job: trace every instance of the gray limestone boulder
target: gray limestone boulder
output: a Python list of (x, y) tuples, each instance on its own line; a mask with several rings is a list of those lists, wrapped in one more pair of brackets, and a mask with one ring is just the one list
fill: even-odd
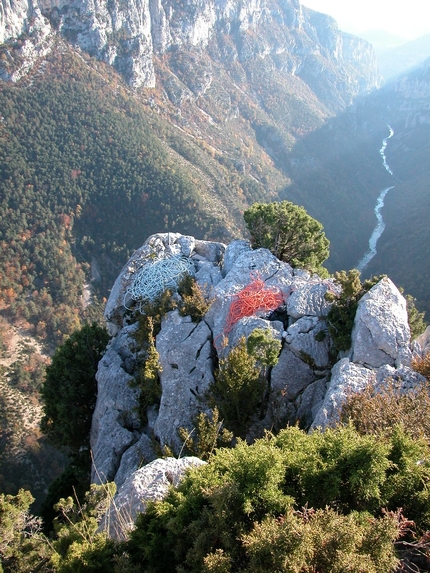
[(395, 382), (399, 387), (401, 392), (408, 392), (426, 383), (425, 378), (407, 366), (394, 367), (386, 364), (378, 369), (372, 369), (350, 362), (348, 358), (343, 358), (332, 368), (331, 379), (324, 400), (314, 418), (312, 428), (324, 428), (335, 423), (338, 419), (340, 409), (350, 395), (364, 390), (369, 384), (373, 385), (376, 391), (382, 391), (389, 382)]
[(406, 301), (389, 278), (385, 277), (373, 287), (360, 299), (354, 323), (352, 334), (351, 358), (353, 362), (375, 368), (388, 364), (392, 366), (408, 365), (411, 359), (410, 342), (410, 331), (406, 306)]
[(400, 366), (398, 369), (388, 365), (384, 365), (376, 371), (376, 389), (380, 389), (386, 386), (388, 381), (391, 381), (398, 385), (402, 392), (407, 392), (427, 383), (427, 379), (423, 376), (409, 367), (407, 366)]
[(99, 364), (97, 374), (98, 392), (95, 410), (93, 414), (91, 434), (90, 438), (94, 461), (92, 473), (92, 482), (97, 483), (113, 480), (121, 461), (121, 457), (128, 447), (136, 441), (136, 433), (140, 427), (140, 421), (137, 413), (138, 401), (138, 390), (130, 386), (134, 379), (125, 369), (124, 358), (130, 357), (133, 351), (132, 346), (134, 342), (132, 335), (134, 328), (129, 326), (122, 330), (120, 335), (110, 342), (104, 355)]
[(160, 375), (162, 394), (157, 419), (154, 426), (155, 436), (159, 439), (161, 446), (168, 445), (178, 454), (182, 446), (182, 441), (178, 435), (179, 428), (183, 427), (191, 430), (193, 426), (193, 419), (200, 411), (206, 409), (205, 396), (213, 379), (213, 351), (211, 331), (205, 321), (194, 323), (189, 316), (181, 317), (177, 310), (167, 314), (163, 320), (161, 330), (156, 339), (156, 346), (160, 356), (160, 364), (162, 369)]
[(317, 316), (304, 316), (289, 326), (284, 335), (285, 342), (294, 353), (300, 357), (303, 361), (307, 362), (315, 368), (320, 370), (328, 368), (330, 363), (329, 352), (329, 337), (327, 331), (327, 325), (325, 321), (321, 321)]
[(134, 526), (137, 514), (144, 512), (149, 501), (158, 501), (163, 499), (171, 486), (177, 487), (188, 468), (206, 464), (201, 460), (195, 457), (186, 457), (179, 459), (171, 458), (157, 459), (129, 475), (118, 490), (107, 513), (103, 519), (99, 529), (107, 531), (110, 538), (121, 540), (125, 539)]
[(119, 467), (115, 475), (115, 482), (118, 490), (122, 485), (136, 469), (141, 467), (157, 459), (152, 440), (147, 434), (140, 434), (135, 442), (129, 446), (122, 456)]
[(205, 296), (210, 301), (213, 297), (213, 289), (222, 279), (222, 272), (220, 266), (216, 266), (208, 260), (202, 260), (204, 261), (194, 259), (196, 269), (195, 278)]
[(326, 376), (308, 385), (298, 397), (295, 401), (296, 413), (296, 420), (300, 421), (304, 427), (309, 427), (315, 418), (323, 403), (326, 394), (328, 381)]
[(270, 380), (269, 403), (267, 412), (264, 422), (264, 427), (269, 428), (274, 427), (279, 429), (287, 423), (295, 423), (297, 419), (297, 414), (295, 402), (308, 386), (315, 382), (317, 378), (312, 368), (298, 357), (286, 345), (282, 350), (277, 364), (272, 368)]
[(195, 245), (194, 249), (196, 255), (212, 263), (217, 266), (221, 266), (223, 261), (226, 248), (225, 244), (219, 242), (199, 240), (195, 239)]
[(254, 316), (249, 317), (245, 317), (239, 320), (234, 326), (228, 337), (228, 344), (223, 348), (218, 349), (218, 356), (223, 358), (227, 356), (228, 354), (239, 342), (244, 337), (246, 341), (251, 334), (256, 328), (270, 331), (273, 338), (280, 341), (282, 340), (283, 328), (282, 322), (278, 321), (270, 321)]
[(190, 263), (194, 263), (196, 270), (204, 271), (200, 273), (199, 280), (200, 284), (208, 283), (210, 287), (220, 281), (220, 271), (219, 266), (224, 257), (225, 246), (221, 243), (196, 240), (194, 237), (182, 235), (178, 233), (159, 233), (150, 236), (140, 248), (135, 251), (116, 279), (107, 302), (104, 314), (107, 322), (109, 333), (113, 336), (118, 333), (123, 325), (126, 308), (133, 304), (128, 292), (138, 272), (148, 264), (148, 269), (155, 259), (159, 259), (171, 255), (181, 255), (190, 259)]
[(414, 342), (414, 351), (417, 356), (424, 357), (430, 350), (430, 326), (428, 326), (424, 333), (417, 337), (417, 338)]
[(323, 402), (315, 416), (311, 428), (315, 429), (318, 428), (323, 429), (331, 425), (337, 421), (341, 407), (351, 393), (355, 393), (361, 391), (369, 384), (375, 382), (376, 377), (373, 371), (360, 365), (354, 364), (347, 358), (343, 358), (332, 367), (331, 379)]
[[(283, 298), (290, 292), (293, 276), (290, 266), (280, 261), (266, 249), (251, 250), (247, 241), (235, 241), (226, 248), (223, 272), (225, 278), (218, 283), (212, 291), (213, 302), (206, 316), (206, 320), (213, 331), (215, 344), (218, 350), (222, 347), (223, 336), (229, 338), (231, 333), (231, 327), (229, 323), (231, 307), (238, 293), (246, 287), (255, 279), (260, 279), (264, 281), (266, 289), (271, 289)], [(261, 311), (253, 315), (262, 318), (267, 318), (271, 311)]]
[(239, 256), (245, 253), (251, 253), (252, 249), (249, 241), (241, 240), (234, 240), (228, 245), (224, 254), (223, 266), (223, 270), (224, 276), (230, 272), (235, 265), (237, 260)]
[(289, 315), (294, 319), (298, 319), (305, 316), (327, 317), (332, 303), (326, 300), (325, 296), (327, 292), (338, 292), (338, 288), (331, 279), (320, 279), (318, 276), (313, 278), (309, 277), (298, 277), (294, 283), (292, 291), (287, 301), (287, 310)]

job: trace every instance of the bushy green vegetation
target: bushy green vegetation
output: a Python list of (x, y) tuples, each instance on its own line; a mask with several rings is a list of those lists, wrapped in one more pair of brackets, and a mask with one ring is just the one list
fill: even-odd
[(178, 286), (178, 292), (181, 296), (181, 300), (179, 304), (179, 311), (182, 316), (190, 316), (193, 322), (200, 322), (210, 307), (210, 303), (205, 296), (201, 288), (194, 278), (190, 274), (185, 274)]
[(213, 410), (209, 415), (204, 412), (200, 412), (196, 417), (194, 421), (194, 426), (191, 432), (184, 428), (180, 428), (178, 433), (183, 442), (184, 446), (183, 453), (196, 456), (204, 460), (208, 460), (213, 455), (217, 448), (231, 444), (234, 437), (233, 433), (227, 430), (223, 425), (223, 421), (219, 419), (219, 410), (215, 406)]
[[(347, 561), (351, 564), (350, 571), (389, 572), (395, 563), (394, 542), (399, 533), (398, 515), (384, 512), (383, 507), (397, 511), (397, 498), (406, 503), (409, 518), (417, 520), (421, 527), (427, 527), (429, 494), (426, 478), (430, 471), (428, 464), (417, 465), (417, 460), (424, 459), (427, 451), (427, 443), (410, 439), (399, 427), (392, 437), (384, 440), (359, 435), (351, 426), (308, 435), (297, 428), (284, 429), (277, 437), (269, 436), (249, 446), (240, 441), (234, 450), (218, 450), (207, 466), (192, 471), (176, 491), (171, 491), (164, 501), (151, 505), (146, 513), (140, 516), (128, 546), (132, 561), (144, 571), (163, 572), (182, 570), (191, 571), (287, 571), (308, 572), (320, 570), (341, 571)], [(298, 511), (303, 506), (313, 510)], [(318, 569), (325, 562), (328, 569)]]
[(421, 334), (424, 332), (427, 326), (426, 322), (424, 320), (425, 312), (420, 312), (416, 306), (417, 299), (409, 294), (405, 295), (408, 317), (408, 321), (410, 329), (411, 335), (411, 339), (414, 340)]
[(0, 571), (7, 573), (30, 573), (37, 570), (48, 562), (50, 550), (46, 539), (40, 535), (41, 521), (30, 514), (29, 508), (34, 499), (29, 492), (21, 489), (16, 496), (0, 494)]
[(41, 426), (52, 444), (71, 452), (76, 453), (89, 446), (89, 437), (92, 415), (95, 406), (97, 394), (97, 383), (95, 377), (98, 364), (104, 352), (109, 339), (106, 329), (94, 324), (90, 325), (85, 324), (82, 328), (71, 335), (64, 344), (58, 347), (52, 359), (51, 364), (47, 367), (45, 380), (41, 392), (44, 408), (44, 415)]
[(294, 267), (305, 268), (315, 272), (323, 272), (322, 263), (329, 257), (329, 242), (324, 233), (322, 225), (308, 214), (303, 207), (295, 205), (288, 201), (263, 204), (257, 202), (244, 212), (244, 218), (252, 240), (253, 248), (267, 247), (277, 258), (290, 264)]
[[(58, 514), (55, 536), (49, 540), (38, 530), (31, 529), (32, 517), (27, 513), (31, 497), (23, 492), (16, 497), (0, 497), (0, 508), (9, 518), (0, 520), (0, 557), (5, 573), (36, 570), (46, 573), (66, 573), (78, 571), (136, 573), (203, 572), (220, 573), (278, 571), (309, 573), (328, 571), (359, 573), (391, 573), (407, 550), (410, 559), (415, 547), (422, 558), (430, 553), (424, 534), (430, 527), (430, 474), (428, 437), (417, 435), (417, 415), (428, 417), (428, 394), (425, 406), (418, 400), (409, 398), (409, 406), (403, 407), (407, 400), (397, 396), (397, 403), (386, 401), (390, 390), (382, 401), (388, 408), (387, 417), (399, 404), (405, 418), (411, 417), (411, 425), (397, 424), (393, 418), (388, 431), (382, 413), (376, 429), (344, 418), (346, 425), (308, 434), (296, 427), (285, 428), (276, 436), (269, 434), (250, 445), (239, 439), (233, 449), (220, 448), (210, 454), (208, 465), (190, 470), (177, 488), (172, 488), (163, 501), (150, 503), (146, 512), (138, 517), (136, 527), (129, 539), (121, 543), (111, 541), (98, 527), (101, 516), (108, 505), (112, 494), (111, 487), (93, 487), (81, 504), (71, 499), (63, 499), (55, 506)], [(205, 434), (215, 440), (219, 430), (218, 420), (213, 418), (211, 427), (202, 419)], [(348, 412), (360, 419), (359, 408), (355, 407)], [(214, 443), (205, 445), (208, 454)], [(369, 404), (369, 395), (361, 403)], [(415, 542), (414, 531), (420, 540)]]
[(114, 570), (114, 557), (119, 545), (108, 539), (106, 533), (98, 530), (101, 515), (105, 512), (111, 502), (115, 490), (114, 483), (101, 486), (92, 485), (81, 503), (71, 497), (61, 499), (54, 508), (59, 516), (55, 523), (55, 537), (48, 538), (41, 531), (41, 521), (29, 513), (29, 507), (32, 501), (31, 494), (22, 490), (15, 496), (0, 495), (0, 571), (7, 573), (34, 573), (40, 571), (44, 573), (72, 573), (84, 572), (103, 573)]
[(215, 379), (210, 388), (210, 400), (216, 405), (227, 428), (237, 436), (245, 437), (250, 422), (258, 410), (258, 406), (262, 404), (267, 386), (267, 381), (261, 374), (261, 369), (257, 362), (257, 358), (248, 352), (246, 340), (243, 336), (236, 346), (231, 349), (227, 357), (220, 360), (218, 369), (215, 373)]
[(159, 404), (161, 396), (161, 387), (159, 379), (159, 374), (162, 370), (159, 361), (159, 355), (155, 346), (154, 319), (151, 315), (147, 316), (142, 315), (139, 319), (139, 325), (145, 325), (136, 332), (136, 340), (140, 339), (142, 343), (139, 347), (141, 358), (137, 373), (134, 379), (131, 383), (131, 386), (139, 389), (139, 417), (142, 422), (146, 424), (147, 418), (147, 408), (154, 404)]
[(45, 380), (41, 390), (44, 415), (41, 422), (41, 428), (51, 443), (68, 455), (68, 465), (63, 473), (51, 484), (44, 507), (44, 515), (48, 529), (52, 518), (52, 505), (61, 497), (71, 494), (74, 490), (81, 494), (88, 489), (91, 463), (90, 450), (90, 435), (92, 416), (95, 407), (97, 395), (97, 382), (95, 378), (98, 364), (105, 350), (109, 338), (106, 329), (94, 324), (85, 324), (82, 328), (71, 335), (64, 344), (58, 347), (46, 372)]

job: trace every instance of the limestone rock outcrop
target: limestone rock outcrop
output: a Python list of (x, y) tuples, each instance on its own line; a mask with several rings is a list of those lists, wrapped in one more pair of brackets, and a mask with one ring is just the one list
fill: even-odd
[(407, 319), (406, 301), (389, 278), (385, 277), (361, 298), (357, 311), (352, 336), (352, 358), (354, 362), (376, 368), (386, 364), (395, 365), (410, 364), (411, 353), (409, 345), (410, 341), (410, 331)]
[[(306, 427), (326, 427), (337, 420), (339, 409), (349, 393), (358, 391), (368, 384), (383, 385), (389, 379), (399, 380), (405, 388), (419, 384), (422, 378), (410, 369), (410, 335), (404, 298), (388, 278), (381, 279), (359, 302), (349, 354), (334, 364), (327, 317), (331, 304), (324, 293), (339, 294), (339, 286), (331, 279), (322, 279), (278, 260), (266, 249), (253, 250), (247, 241), (234, 241), (228, 245), (196, 239), (176, 233), (152, 235), (133, 255), (116, 281), (106, 308), (106, 317), (112, 339), (98, 369), (98, 397), (92, 425), (91, 442), (94, 458), (93, 481), (114, 480), (120, 489), (139, 467), (153, 461), (164, 446), (171, 448), (175, 455), (181, 455), (183, 444), (177, 431), (181, 428), (193, 433), (196, 415), (200, 412), (211, 413), (209, 393), (219, 359), (226, 356), (242, 337), (248, 338), (255, 328), (269, 330), (273, 337), (283, 343), (278, 362), (269, 373), (267, 394), (251, 422), (247, 437), (250, 441), (262, 435), (266, 429), (278, 429), (300, 420)], [(147, 272), (157, 260), (176, 255), (184, 258), (210, 304), (209, 309), (200, 321), (194, 323), (190, 316), (181, 316), (177, 308), (164, 315), (154, 344), (159, 355), (161, 396), (158, 402), (146, 408), (145, 417), (139, 416), (139, 391), (133, 383), (141, 366), (143, 349), (138, 346), (135, 336), (138, 310), (130, 296), (130, 286), (139, 274)], [(244, 292), (253, 281), (261, 281), (260, 286), (278, 297), (276, 307), (233, 316), (231, 310), (237, 302), (238, 293)], [(429, 338), (422, 337), (421, 345), (426, 346)]]
[(154, 434), (161, 444), (170, 444), (176, 453), (180, 451), (182, 444), (178, 431), (180, 427), (192, 428), (194, 418), (204, 407), (205, 397), (213, 380), (213, 359), (214, 351), (212, 341), (212, 333), (206, 322), (194, 323), (189, 316), (181, 317), (176, 310), (167, 315), (163, 321), (160, 333), (156, 336), (156, 346), (160, 356), (160, 363), (161, 367), (160, 378), (162, 392), (157, 419), (154, 425)]
[[(171, 49), (206, 52), (215, 63), (237, 61), (243, 63), (253, 59), (267, 59), (279, 69), (303, 78), (305, 82), (320, 75), (323, 81), (317, 83), (316, 93), (328, 107), (349, 104), (351, 98), (376, 86), (379, 82), (376, 66), (376, 59), (370, 44), (341, 32), (333, 19), (303, 7), (298, 0), (272, 0), (268, 2), (261, 0), (201, 0), (180, 3), (169, 0), (150, 0), (122, 2), (115, 0), (75, 0), (19, 0), (13, 3), (5, 2), (0, 13), (0, 42), (15, 40), (24, 34), (31, 39), (33, 47), (47, 43), (34, 22), (43, 21), (44, 29), (61, 36), (77, 47), (113, 66), (125, 76), (129, 84), (135, 88), (155, 86), (157, 59)], [(165, 84), (170, 99), (180, 103), (182, 98), (197, 97), (208, 89), (212, 80), (211, 68), (205, 65), (205, 73), (188, 74), (185, 90), (183, 80), (174, 73), (170, 75), (170, 88)], [(336, 65), (342, 70), (338, 78), (332, 73), (326, 72)]]

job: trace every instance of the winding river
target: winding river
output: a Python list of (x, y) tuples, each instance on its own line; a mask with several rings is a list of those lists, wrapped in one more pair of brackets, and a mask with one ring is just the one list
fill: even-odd
[[(394, 186), (383, 189), (377, 199), (377, 202), (374, 210), (377, 220), (377, 224), (373, 231), (369, 241), (369, 249), (356, 266), (356, 267), (361, 273), (377, 253), (376, 247), (377, 243), (385, 228), (385, 224), (381, 212), (384, 205), (384, 200), (387, 194)], [(384, 167), (390, 175), (394, 175), (386, 160), (385, 151), (388, 141), (394, 134), (393, 130), (389, 125), (389, 135), (385, 138), (384, 138), (382, 146), (379, 152), (382, 158)]]

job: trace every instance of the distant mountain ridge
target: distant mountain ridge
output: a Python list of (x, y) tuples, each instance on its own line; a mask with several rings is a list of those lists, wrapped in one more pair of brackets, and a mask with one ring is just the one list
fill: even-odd
[(397, 47), (406, 43), (407, 39), (398, 35), (390, 33), (385, 30), (375, 29), (371, 29), (360, 33), (358, 35), (372, 44), (377, 54), (383, 50)]
[(419, 38), (401, 45), (381, 50), (376, 49), (379, 70), (385, 80), (389, 80), (401, 75), (409, 71), (413, 68), (422, 65), (430, 56), (430, 33)]
[(19, 38), (21, 42), (21, 70), (8, 71), (3, 61), (3, 77), (18, 78), (31, 66), (31, 61), (41, 54), (46, 54), (52, 44), (52, 37), (57, 31), (75, 46), (112, 65), (125, 76), (129, 84), (135, 87), (154, 87), (156, 83), (157, 59), (172, 50), (207, 50), (214, 61), (231, 64), (236, 61), (243, 63), (256, 58), (266, 60), (285, 72), (308, 80), (310, 76), (317, 77), (328, 65), (339, 72), (333, 83), (342, 94), (344, 103), (348, 103), (356, 95), (377, 86), (379, 82), (372, 48), (365, 41), (341, 32), (332, 18), (302, 7), (298, 0), (229, 0), (195, 0), (191, 2), (178, 2), (155, 0), (122, 3), (115, 0), (97, 3), (92, 0), (46, 2), (41, 0), (35, 5), (27, 0), (20, 0), (16, 3), (5, 6), (0, 23), (0, 40), (4, 42)]

